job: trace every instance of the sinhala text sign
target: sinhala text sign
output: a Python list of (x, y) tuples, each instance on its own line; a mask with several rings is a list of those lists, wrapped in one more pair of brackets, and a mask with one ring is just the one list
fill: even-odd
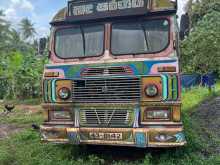
[(70, 1), (68, 4), (68, 18), (72, 21), (76, 21), (93, 19), (102, 18), (112, 17), (123, 16), (138, 15), (147, 13), (147, 10), (148, 0), (83, 0), (79, 1)]

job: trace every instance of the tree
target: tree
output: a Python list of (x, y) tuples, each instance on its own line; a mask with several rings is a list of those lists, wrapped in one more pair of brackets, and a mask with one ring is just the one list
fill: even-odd
[(197, 22), (203, 18), (203, 16), (213, 11), (217, 11), (220, 12), (220, 1), (218, 0), (189, 0), (185, 8), (185, 10), (189, 15), (191, 19), (190, 19), (191, 24), (191, 28), (193, 28), (196, 24)]
[(4, 15), (2, 10), (0, 10), (0, 53), (4, 51), (7, 51), (8, 45), (7, 47), (7, 43), (8, 43), (10, 38), (9, 35), (10, 30), (10, 26), (9, 22), (4, 19)]
[(36, 33), (34, 26), (28, 19), (23, 19), (19, 25), (20, 27), (20, 31), (16, 30), (11, 27), (9, 22), (5, 19), (3, 11), (0, 10), (0, 54), (1, 58), (0, 63), (0, 86), (1, 84), (0, 93), (0, 99), (10, 99), (23, 98), (21, 99), (36, 97), (40, 97), (40, 86), (43, 68), (44, 64), (47, 60), (35, 56), (36, 52), (36, 42), (31, 43), (26, 41), (33, 39), (33, 38)]
[(5, 16), (3, 11), (1, 9), (0, 12), (0, 24), (3, 24), (1, 23), (6, 22), (3, 18)]
[(220, 19), (220, 12), (213, 10), (207, 14), (202, 17), (202, 18), (196, 25), (188, 38), (184, 40), (181, 46), (182, 55), (182, 59), (183, 71), (186, 72), (197, 72), (204, 74), (212, 72), (216, 72), (220, 73)]
[(29, 40), (33, 39), (36, 33), (36, 31), (34, 27), (34, 24), (27, 18), (23, 18), (25, 19), (22, 19), (19, 25), (20, 27), (21, 33), (23, 37), (24, 40)]

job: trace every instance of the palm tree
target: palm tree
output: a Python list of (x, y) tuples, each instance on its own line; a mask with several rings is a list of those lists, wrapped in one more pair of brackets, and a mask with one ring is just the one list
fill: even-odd
[(34, 27), (34, 24), (27, 18), (25, 18), (21, 20), (20, 24), (19, 24), (22, 36), (24, 40), (29, 40), (33, 39), (36, 33), (36, 31)]
[(5, 16), (3, 10), (0, 10), (0, 22), (4, 22), (5, 20), (1, 17)]
[(27, 44), (24, 43), (21, 38), (21, 34), (16, 30), (12, 28), (11, 27), (10, 34), (10, 42), (9, 44), (12, 50), (19, 50), (21, 51)]
[(6, 49), (9, 38), (10, 27), (10, 23), (4, 19), (4, 15), (5, 16), (2, 10), (0, 10), (0, 51), (2, 51)]

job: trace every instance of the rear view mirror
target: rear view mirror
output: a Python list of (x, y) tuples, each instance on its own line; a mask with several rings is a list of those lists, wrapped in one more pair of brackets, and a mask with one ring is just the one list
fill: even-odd
[(47, 39), (45, 38), (40, 38), (38, 46), (38, 53), (39, 55), (43, 55), (45, 52), (46, 47), (47, 43)]
[(184, 13), (181, 17), (180, 26), (180, 35), (179, 33), (180, 36), (181, 41), (182, 40), (187, 36), (189, 35), (190, 27), (190, 21), (188, 13), (185, 14)]

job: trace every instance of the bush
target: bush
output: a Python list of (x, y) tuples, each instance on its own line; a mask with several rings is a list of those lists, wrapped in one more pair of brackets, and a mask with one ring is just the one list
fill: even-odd
[(2, 87), (1, 85), (1, 92), (0, 94), (2, 98), (11, 99), (19, 98), (20, 99), (35, 98), (40, 96), (40, 85), (42, 76), (43, 68), (45, 61), (44, 59), (40, 59), (35, 56), (33, 52), (34, 51), (29, 50), (29, 52), (25, 53), (23, 53), (19, 51), (11, 52), (1, 61), (0, 68), (2, 70), (1, 75), (2, 79), (1, 80)]

